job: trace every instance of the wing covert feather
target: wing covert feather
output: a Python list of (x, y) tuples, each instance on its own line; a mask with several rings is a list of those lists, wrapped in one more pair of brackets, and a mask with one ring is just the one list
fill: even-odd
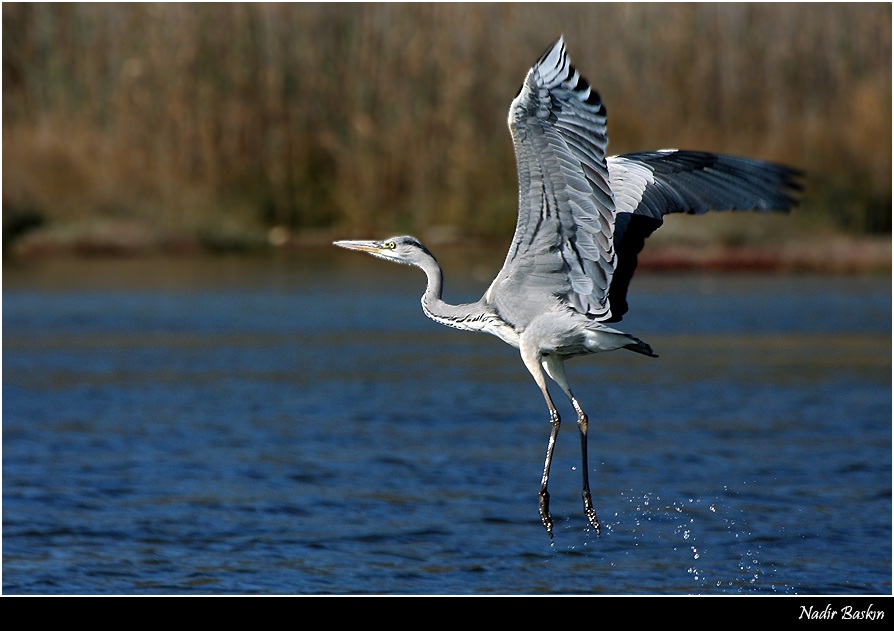
[(561, 37), (540, 59), (528, 73), (519, 93), (510, 106), (508, 122), (515, 149), (519, 179), (519, 214), (515, 233), (504, 265), (487, 295), (499, 307), (512, 305), (512, 313), (536, 315), (533, 301), (562, 300), (581, 313), (600, 319), (609, 316), (608, 290), (616, 262), (613, 241), (614, 205), (605, 153), (607, 145), (606, 112), (601, 100), (570, 62)]

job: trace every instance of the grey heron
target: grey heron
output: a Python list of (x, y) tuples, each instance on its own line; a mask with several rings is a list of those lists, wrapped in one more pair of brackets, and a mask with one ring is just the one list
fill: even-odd
[(530, 69), (509, 110), (508, 123), (515, 150), (519, 183), (519, 208), (516, 228), (504, 265), (484, 294), (476, 303), (453, 305), (442, 300), (443, 273), (430, 251), (412, 236), (397, 236), (382, 240), (336, 241), (335, 245), (421, 268), (427, 276), (427, 287), (421, 300), (424, 313), (435, 321), (458, 329), (491, 333), (516, 348), (546, 401), (551, 427), (539, 493), (539, 515), (552, 541), (554, 527), (549, 506), (548, 482), (555, 443), (560, 427), (560, 417), (547, 386), (548, 377), (560, 387), (576, 412), (580, 441), (584, 512), (598, 536), (601, 530), (589, 489), (587, 451), (588, 418), (566, 379), (564, 361), (574, 356), (624, 349), (656, 358), (648, 343), (608, 325), (620, 321), (628, 309), (626, 294), (645, 239), (660, 226), (666, 213), (702, 214), (710, 210), (758, 210), (786, 212), (797, 203), (801, 171), (782, 165), (734, 156), (683, 150), (664, 150), (607, 157), (606, 110), (600, 98), (571, 63), (561, 36)]

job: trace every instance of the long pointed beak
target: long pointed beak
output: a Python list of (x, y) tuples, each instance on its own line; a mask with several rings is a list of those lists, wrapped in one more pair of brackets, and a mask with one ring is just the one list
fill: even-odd
[(335, 241), (333, 244), (339, 247), (366, 252), (373, 253), (381, 251), (382, 246), (380, 241), (348, 240), (344, 240), (340, 241)]

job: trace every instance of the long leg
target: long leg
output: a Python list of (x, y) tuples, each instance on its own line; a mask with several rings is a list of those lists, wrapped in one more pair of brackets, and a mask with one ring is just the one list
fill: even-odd
[(551, 398), (546, 385), (546, 378), (540, 363), (539, 351), (526, 349), (522, 343), (522, 358), (542, 393), (550, 413), (551, 431), (547, 449), (539, 494), (539, 513), (543, 524), (552, 542), (553, 536), (553, 523), (549, 509), (548, 481), (553, 453), (561, 422), (559, 414)]
[(544, 388), (543, 392), (550, 411), (550, 415), (551, 431), (547, 449), (539, 494), (539, 511), (542, 522), (552, 541), (553, 535), (553, 524), (549, 508), (549, 494), (547, 489), (550, 470), (554, 447), (561, 423), (559, 415), (548, 393)]
[(587, 439), (588, 419), (577, 401), (574, 397), (569, 395), (572, 403), (578, 415), (578, 423), (581, 445), (582, 474), (583, 482), (582, 494), (585, 513), (589, 521), (594, 528), (598, 537), (601, 532), (601, 527), (594, 509), (589, 488), (588, 475), (588, 452)]
[(577, 420), (581, 444), (582, 485), (582, 495), (585, 513), (590, 523), (594, 528), (598, 536), (602, 531), (592, 503), (588, 479), (588, 450), (587, 441), (588, 419), (581, 406), (571, 392), (564, 370), (564, 360), (555, 356), (547, 355), (543, 357), (542, 364), (545, 371), (561, 388), (571, 402), (577, 414)]

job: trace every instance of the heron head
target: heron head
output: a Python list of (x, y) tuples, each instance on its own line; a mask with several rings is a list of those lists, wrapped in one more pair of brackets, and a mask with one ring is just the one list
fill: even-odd
[(335, 241), (334, 245), (349, 249), (366, 252), (376, 257), (395, 262), (411, 265), (420, 265), (425, 258), (433, 258), (431, 254), (414, 236), (397, 236), (380, 241)]

